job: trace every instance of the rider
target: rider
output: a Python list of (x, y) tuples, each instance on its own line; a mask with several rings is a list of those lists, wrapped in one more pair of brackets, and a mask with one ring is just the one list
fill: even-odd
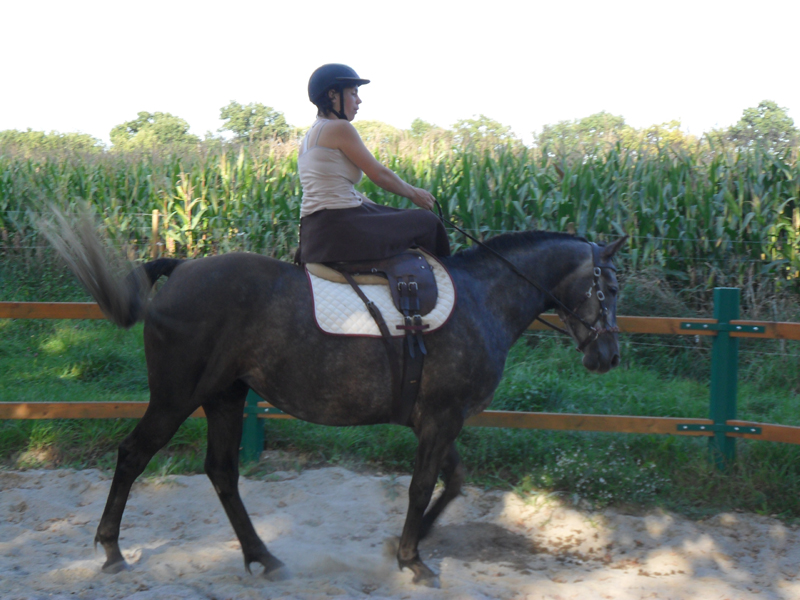
[[(360, 86), (369, 83), (348, 66), (340, 64), (327, 64), (316, 69), (310, 78), (308, 86), (309, 100), (318, 107), (317, 119), (306, 134), (299, 151), (298, 166), (303, 193), (301, 208), (300, 246), (296, 258), (298, 263), (319, 262), (336, 262), (383, 259), (399, 254), (413, 245), (438, 256), (450, 255), (449, 241), (442, 222), (431, 211), (436, 199), (428, 191), (410, 185), (375, 159), (352, 124), (361, 103), (358, 93)], [(402, 210), (376, 204), (355, 189), (363, 173), (383, 189), (409, 199), (423, 210)]]

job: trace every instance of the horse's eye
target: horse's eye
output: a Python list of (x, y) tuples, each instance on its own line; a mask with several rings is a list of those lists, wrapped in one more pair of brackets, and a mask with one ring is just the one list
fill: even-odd
[(618, 292), (618, 288), (615, 286), (609, 286), (608, 291), (610, 295), (616, 296)]

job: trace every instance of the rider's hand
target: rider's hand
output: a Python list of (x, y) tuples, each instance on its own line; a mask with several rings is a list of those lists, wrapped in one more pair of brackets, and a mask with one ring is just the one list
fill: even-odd
[(413, 188), (413, 194), (410, 200), (416, 205), (424, 209), (432, 210), (434, 206), (435, 198), (431, 193), (426, 190), (419, 188)]

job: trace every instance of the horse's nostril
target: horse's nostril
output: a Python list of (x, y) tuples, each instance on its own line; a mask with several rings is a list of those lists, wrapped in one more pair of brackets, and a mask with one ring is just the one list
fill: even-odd
[(612, 357), (611, 364), (612, 368), (616, 368), (620, 363), (620, 357), (617, 353)]

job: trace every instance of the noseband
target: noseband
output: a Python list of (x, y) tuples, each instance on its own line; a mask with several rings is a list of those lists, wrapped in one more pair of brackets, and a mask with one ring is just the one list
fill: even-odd
[[(559, 315), (568, 329), (570, 327), (566, 319), (562, 316), (562, 312), (572, 317), (583, 325), (591, 333), (577, 345), (577, 351), (582, 352), (603, 333), (619, 333), (619, 328), (615, 325), (609, 327), (608, 321), (609, 315), (608, 307), (604, 305), (605, 295), (600, 286), (600, 279), (603, 268), (616, 272), (616, 268), (611, 265), (599, 265), (599, 246), (595, 243), (587, 241), (591, 249), (593, 265), (593, 280), (591, 286), (584, 295), (583, 299), (574, 309), (570, 309), (551, 293), (535, 281), (525, 275), (509, 260), (444, 217), (441, 206), (435, 201), (441, 221), (451, 226), (470, 239), (493, 254), (509, 266), (513, 272), (546, 295), (558, 305)], [(597, 297), (599, 308), (597, 316), (593, 324), (588, 323), (576, 313), (593, 294)], [(557, 326), (543, 319), (536, 317), (541, 323), (574, 339), (577, 337), (565, 329)], [(603, 321), (600, 327), (595, 326), (599, 321)]]

